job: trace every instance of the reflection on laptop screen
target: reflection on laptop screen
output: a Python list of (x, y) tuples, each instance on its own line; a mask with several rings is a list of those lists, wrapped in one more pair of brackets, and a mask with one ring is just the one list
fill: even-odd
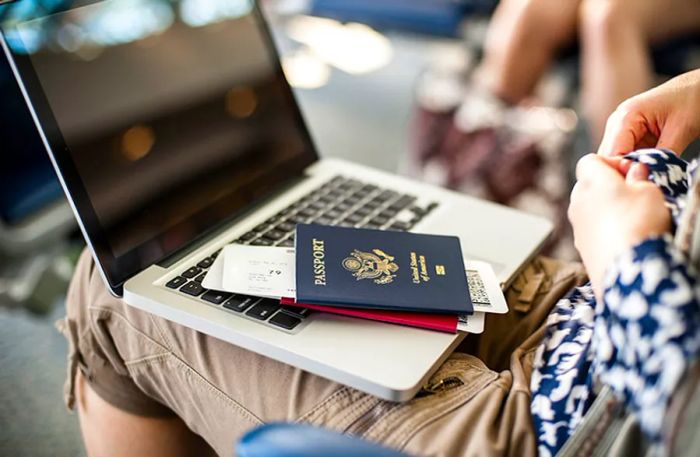
[(11, 52), (28, 56), (85, 189), (115, 259), (140, 248), (139, 259), (152, 260), (174, 250), (213, 225), (229, 217), (260, 196), (261, 189), (271, 189), (314, 159), (309, 140), (258, 15), (249, 0), (106, 0), (18, 23), (4, 33)]

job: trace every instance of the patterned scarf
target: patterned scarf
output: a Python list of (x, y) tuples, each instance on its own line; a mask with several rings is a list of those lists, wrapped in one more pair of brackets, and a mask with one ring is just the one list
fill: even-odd
[[(609, 386), (620, 400), (624, 402), (636, 416), (644, 433), (651, 441), (656, 454), (663, 454), (661, 429), (666, 406), (682, 375), (700, 350), (700, 311), (695, 288), (696, 278), (688, 275), (686, 259), (676, 250), (672, 249), (672, 238), (667, 236), (646, 241), (618, 260), (616, 267), (607, 272), (603, 303), (597, 303), (590, 283), (575, 289), (565, 298), (559, 301), (548, 318), (546, 334), (537, 352), (531, 383), (531, 408), (541, 456), (554, 456), (580, 424), (595, 398), (594, 381)], [(696, 168), (669, 151), (650, 149), (628, 154), (625, 158), (648, 165), (650, 173), (649, 179), (661, 189), (672, 216), (674, 233), (685, 206), (687, 196)], [(644, 291), (644, 299), (640, 299), (639, 290)]]

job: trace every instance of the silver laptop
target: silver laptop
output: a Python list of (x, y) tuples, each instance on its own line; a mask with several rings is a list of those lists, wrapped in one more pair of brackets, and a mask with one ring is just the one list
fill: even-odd
[(200, 284), (223, 246), (230, 243), (270, 246), (293, 246), (295, 224), (301, 222), (459, 235), (465, 258), (488, 260), (506, 284), (541, 245), (552, 229), (546, 220), (349, 162), (319, 158), (282, 70), (268, 30), (257, 6), (246, 0), (212, 2), (125, 0), (47, 2), (47, 6), (30, 8), (21, 1), (0, 7), (4, 51), (12, 63), (47, 148), (107, 286), (130, 305), (264, 355), (386, 399), (398, 401), (410, 399), (461, 340), (461, 336), (285, 308), (274, 301), (207, 290)]

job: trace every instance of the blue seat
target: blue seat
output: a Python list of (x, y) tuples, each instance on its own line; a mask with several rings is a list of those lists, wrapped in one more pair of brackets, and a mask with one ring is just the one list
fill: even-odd
[(469, 14), (490, 11), (496, 4), (496, 0), (334, 0), (314, 0), (311, 5), (311, 13), (315, 15), (330, 17), (343, 22), (362, 22), (381, 28), (407, 30), (415, 32), (446, 36), (458, 36), (463, 18)]
[(323, 429), (306, 425), (281, 423), (273, 423), (256, 428), (243, 436), (236, 446), (236, 455), (240, 457), (381, 457), (408, 457), (407, 455), (360, 439)]

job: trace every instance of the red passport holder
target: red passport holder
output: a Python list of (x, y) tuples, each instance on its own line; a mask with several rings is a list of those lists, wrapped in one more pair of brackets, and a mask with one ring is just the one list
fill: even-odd
[(373, 310), (354, 308), (349, 308), (321, 305), (298, 303), (292, 298), (282, 298), (279, 302), (283, 305), (301, 307), (334, 314), (360, 318), (408, 326), (433, 330), (449, 333), (457, 333), (458, 318), (456, 315), (436, 314), (431, 314), (395, 311)]

